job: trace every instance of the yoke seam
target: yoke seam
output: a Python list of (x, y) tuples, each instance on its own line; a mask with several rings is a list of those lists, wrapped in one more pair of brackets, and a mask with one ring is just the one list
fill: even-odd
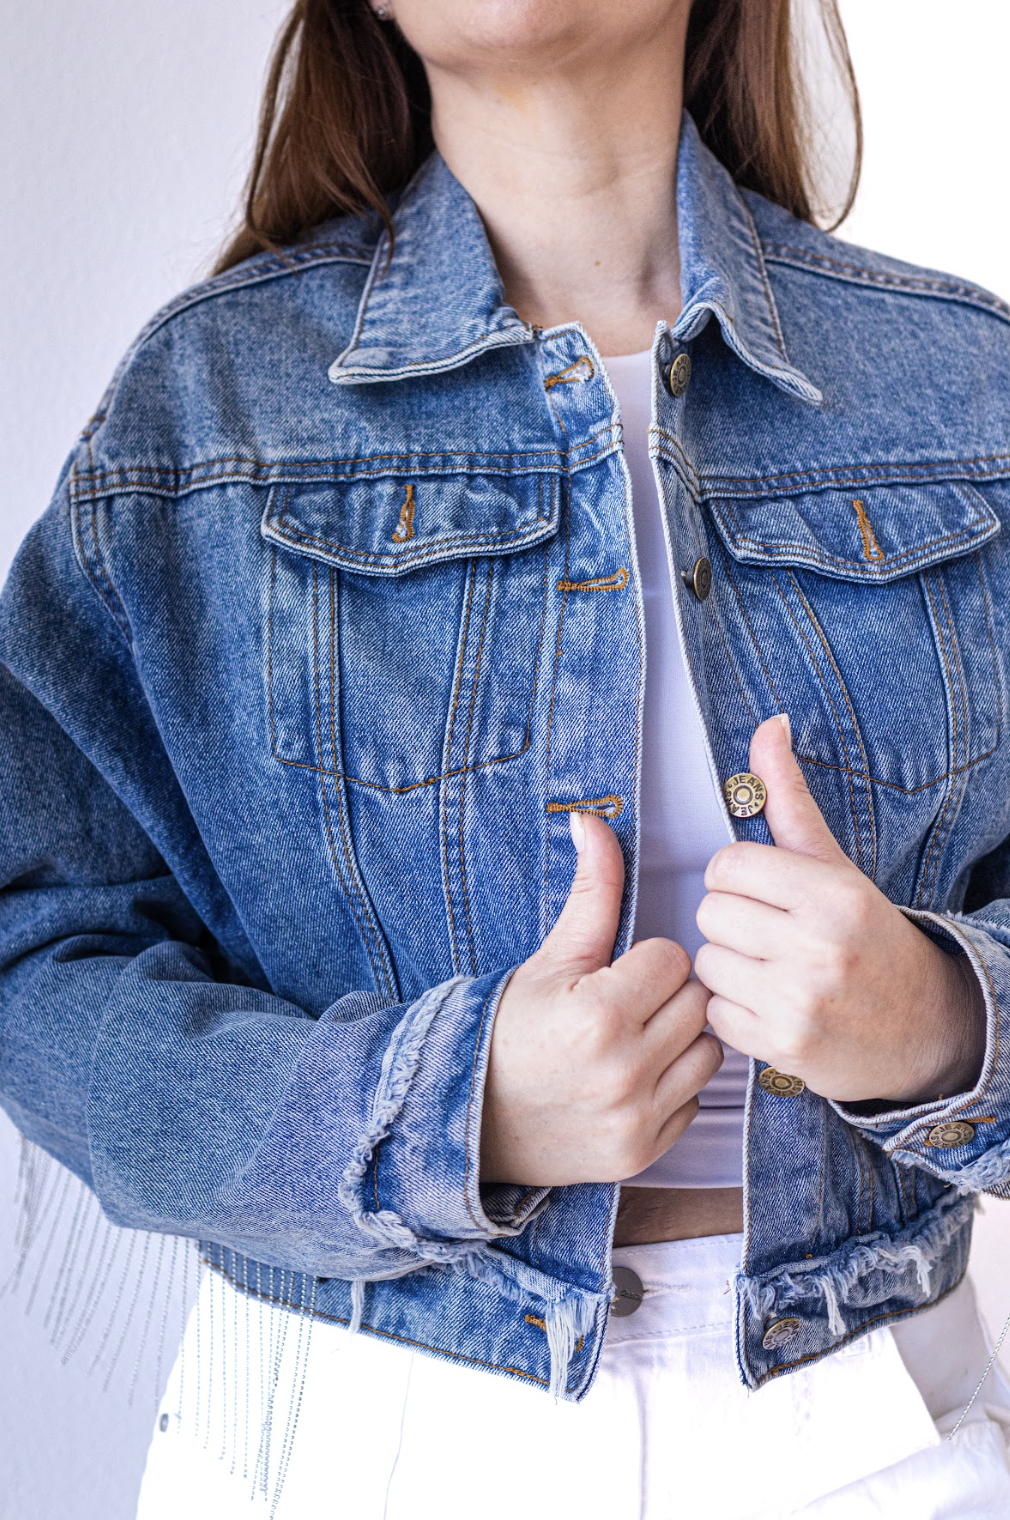
[(763, 245), (767, 262), (788, 266), (806, 268), (830, 278), (857, 283), (868, 283), (883, 289), (890, 289), (914, 295), (939, 296), (988, 311), (1010, 321), (1010, 307), (994, 295), (979, 287), (933, 275), (908, 275), (837, 259), (789, 244), (774, 242)]

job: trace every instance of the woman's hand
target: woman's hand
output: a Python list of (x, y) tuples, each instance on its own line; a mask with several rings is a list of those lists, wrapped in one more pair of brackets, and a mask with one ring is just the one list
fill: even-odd
[(747, 842), (733, 843), (712, 856), (704, 878), (708, 893), (698, 908), (697, 923), (708, 941), (696, 955), (696, 973), (713, 994), (708, 1006), (709, 1023), (726, 1043), (804, 1081), (817, 1094), (841, 1101), (881, 1099), (908, 1105), (971, 1089), (978, 1078), (985, 1048), (985, 1018), (982, 993), (965, 957), (947, 954), (913, 924), (851, 863), (831, 834), (791, 752), (788, 718), (774, 717), (756, 728), (749, 763), (768, 788), (765, 814), (776, 846)]
[(580, 856), (567, 903), (542, 947), (513, 974), (497, 1010), (484, 1098), (481, 1143), (481, 1182), (510, 1182), (544, 1186), (622, 1180), (647, 1166), (680, 1136), (697, 1113), (696, 1095), (723, 1062), (721, 1044), (704, 1031), (708, 993), (697, 980), (689, 981), (690, 961), (682, 947), (660, 938), (639, 942), (611, 965), (625, 871), (620, 846), (611, 829), (599, 817), (571, 813), (572, 834)]

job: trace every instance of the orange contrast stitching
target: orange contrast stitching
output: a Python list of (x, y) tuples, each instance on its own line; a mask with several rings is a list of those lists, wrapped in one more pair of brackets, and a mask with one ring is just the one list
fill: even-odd
[(582, 355), (561, 371), (547, 377), (544, 382), (544, 388), (548, 391), (559, 385), (587, 382), (593, 379), (595, 375), (595, 368), (590, 357), (586, 355)]
[(599, 591), (623, 589), (629, 584), (629, 572), (624, 566), (620, 569), (609, 576), (582, 581), (571, 581), (566, 578), (561, 580), (557, 583), (557, 590), (564, 591), (582, 590), (589, 591)]
[(896, 791), (905, 796), (914, 796), (956, 776), (966, 773), (994, 754), (999, 745), (995, 745), (971, 761), (940, 774), (928, 782), (912, 788), (905, 788), (899, 784), (853, 770), (849, 767), (825, 761), (809, 755), (797, 753), (796, 758), (808, 764), (843, 772), (870, 782), (874, 785)]
[[(530, 523), (513, 531), (493, 530), (483, 533), (425, 541), (408, 556), (402, 556), (398, 563), (411, 562), (418, 565), (454, 549), (468, 550), (484, 543), (510, 543), (536, 531), (535, 525)], [(290, 543), (307, 543), (339, 554), (342, 559), (363, 564), (380, 561), (384, 556), (373, 551), (359, 551), (332, 540), (300, 532), (279, 518), (269, 523), (274, 533), (280, 538)]]
[(855, 510), (863, 545), (864, 558), (868, 561), (883, 561), (886, 557), (877, 540), (873, 529), (866, 512), (864, 502), (860, 499), (852, 499), (852, 505)]
[(408, 482), (405, 488), (406, 493), (405, 500), (401, 508), (398, 524), (391, 537), (391, 541), (395, 543), (405, 542), (415, 536), (415, 531), (413, 526), (415, 509), (415, 486), (413, 482)]
[(603, 798), (574, 800), (569, 802), (547, 802), (546, 809), (548, 813), (570, 812), (574, 811), (591, 813), (602, 817), (617, 818), (623, 810), (623, 800), (618, 796), (611, 794)]
[[(546, 1322), (543, 1318), (527, 1313), (524, 1317), (525, 1322), (535, 1326), (546, 1333), (547, 1328)], [(584, 1345), (584, 1337), (580, 1336), (574, 1346), (574, 1351), (578, 1352), (582, 1350)]]
[[(731, 512), (736, 524), (736, 536), (739, 543), (765, 554), (770, 558), (779, 558), (792, 551), (803, 554), (813, 563), (828, 566), (839, 566), (854, 569), (852, 562), (838, 555), (825, 554), (809, 544), (801, 541), (783, 540), (772, 543), (754, 538), (740, 530), (738, 516), (725, 501), (724, 509)], [(972, 524), (955, 532), (934, 538), (892, 557), (890, 563), (892, 567), (903, 566), (907, 570), (914, 568), (923, 562), (926, 551), (968, 540), (975, 534), (978, 517)]]

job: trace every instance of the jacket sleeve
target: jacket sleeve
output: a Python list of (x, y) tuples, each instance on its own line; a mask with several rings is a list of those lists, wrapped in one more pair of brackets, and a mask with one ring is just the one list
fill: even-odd
[(409, 1003), (390, 1006), (371, 991), (352, 991), (315, 1015), (272, 992), (201, 840), (151, 714), (122, 623), (78, 567), (65, 488), (21, 548), (0, 603), (0, 1098), (18, 1128), (86, 1181), (116, 1224), (216, 1241), (252, 1257), (321, 1276), (379, 1279), (458, 1257), (523, 1227), (545, 1192), (479, 1186), (479, 1139), (483, 1088), (495, 1010), (509, 973), (451, 980)]
[(986, 1020), (986, 1050), (978, 1080), (972, 1089), (913, 1106), (872, 1113), (874, 1105), (831, 1104), (844, 1119), (882, 1147), (897, 1162), (918, 1166), (966, 1191), (988, 1191), (1010, 1196), (1010, 844), (1009, 840), (976, 867), (968, 890), (975, 899), (990, 899), (974, 912), (945, 913), (903, 908), (905, 915), (949, 953), (965, 955), (978, 981), (984, 1000)]

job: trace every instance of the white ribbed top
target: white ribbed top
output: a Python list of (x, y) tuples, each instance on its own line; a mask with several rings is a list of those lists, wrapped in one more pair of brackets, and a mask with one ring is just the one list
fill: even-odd
[[(631, 480), (638, 563), (645, 608), (646, 676), (642, 765), (640, 874), (635, 939), (665, 936), (682, 944), (693, 957), (701, 941), (694, 915), (704, 892), (703, 875), (710, 856), (732, 838), (707, 758), (702, 727), (678, 638), (665, 534), (647, 441), (651, 412), (651, 357), (646, 352), (604, 360), (619, 403), (624, 427), (624, 449)], [(742, 1129), (748, 1058), (726, 1046), (724, 1065), (699, 1095), (700, 1113), (681, 1139), (646, 1170), (628, 1181), (638, 1185), (681, 1187), (725, 1187), (742, 1185)]]

